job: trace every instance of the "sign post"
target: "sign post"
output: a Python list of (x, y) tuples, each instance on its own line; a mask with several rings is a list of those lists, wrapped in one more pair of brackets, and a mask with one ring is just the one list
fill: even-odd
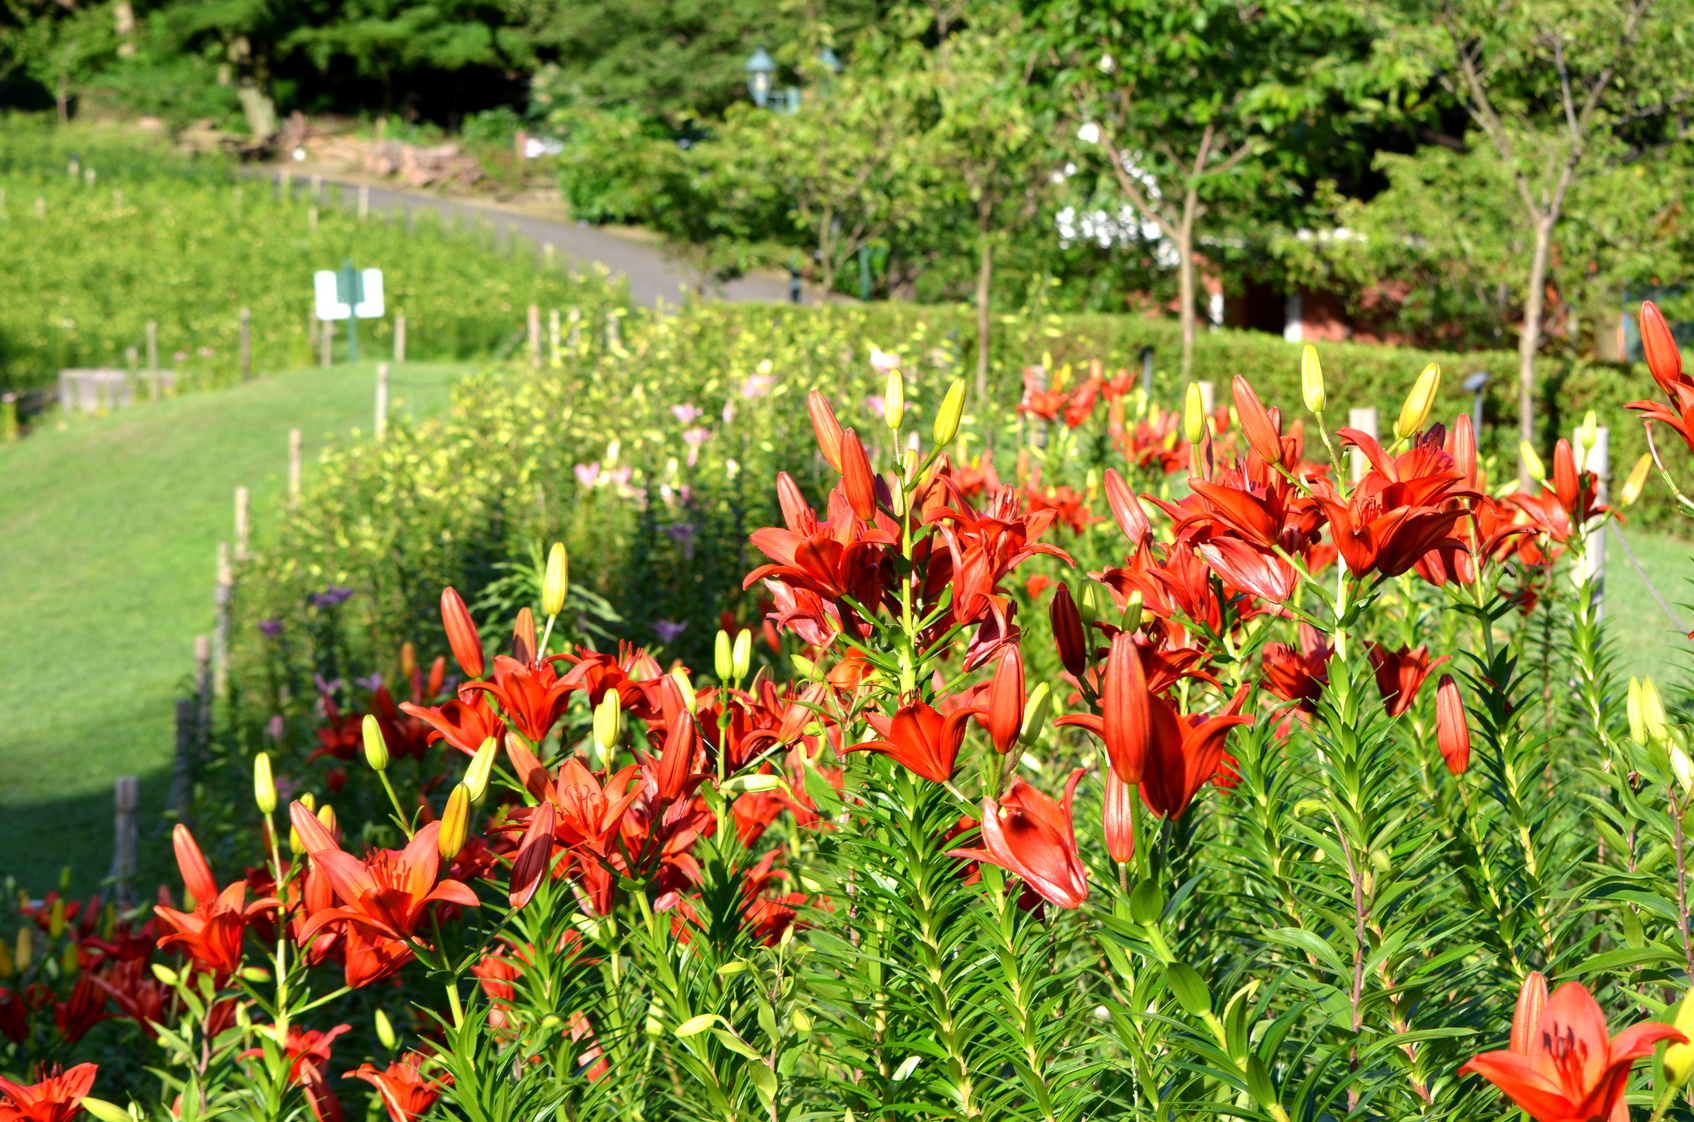
[(382, 272), (378, 269), (357, 270), (349, 257), (338, 271), (324, 270), (314, 273), (314, 294), (317, 317), (323, 321), (348, 320), (349, 360), (356, 363), (359, 359), (356, 320), (381, 318), (384, 314), (384, 295)]

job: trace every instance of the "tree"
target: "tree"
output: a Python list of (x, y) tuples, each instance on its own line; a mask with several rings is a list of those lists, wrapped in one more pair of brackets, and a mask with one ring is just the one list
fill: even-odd
[(5, 57), (5, 70), (21, 70), (53, 94), (60, 123), (69, 121), (71, 97), (114, 56), (118, 46), (116, 24), (107, 4), (78, 5), (74, 0), (4, 0), (5, 22), (0, 31), (0, 51)]
[[(1373, 8), (1383, 30), (1381, 49), (1419, 62), (1430, 80), (1455, 98), (1507, 171), (1529, 250), (1522, 277), (1522, 320), (1518, 335), (1520, 437), (1534, 442), (1535, 360), (1542, 343), (1549, 271), (1558, 227), (1579, 184), (1629, 156), (1631, 135), (1664, 123), (1670, 110), (1694, 95), (1688, 31), (1694, 8), (1688, 0), (1447, 0), (1435, 5), (1409, 0), (1386, 0)], [(1520, 463), (1520, 486), (1530, 485), (1528, 464)]]
[[(1302, 156), (1343, 128), (1369, 85), (1368, 46), (1345, 4), (1276, 0), (1244, 6), (1233, 0), (1044, 0), (1034, 6), (1050, 67), (1045, 78), (1064, 121), (1064, 141), (1074, 161), (1109, 176), (1123, 199), (1171, 245), (1177, 268), (1183, 376), (1190, 372), (1197, 311), (1196, 236), (1200, 223), (1225, 203), (1239, 205), (1290, 189), (1292, 179), (1304, 170)], [(1297, 145), (1289, 134), (1297, 123), (1307, 132)]]

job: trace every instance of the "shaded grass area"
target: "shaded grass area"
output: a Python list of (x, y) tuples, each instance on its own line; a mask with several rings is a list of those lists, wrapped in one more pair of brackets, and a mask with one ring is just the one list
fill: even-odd
[[(0, 873), (37, 893), (56, 884), (62, 868), (69, 867), (75, 892), (90, 892), (108, 872), (112, 849), (112, 784), (116, 775), (137, 774), (142, 780), (143, 886), (152, 883), (168, 856), (159, 819), (169, 794), (175, 697), (190, 692), (193, 636), (211, 631), (216, 544), (232, 537), (234, 487), (250, 487), (256, 537), (286, 488), (288, 430), (299, 427), (304, 435), (307, 479), (324, 442), (373, 427), (373, 364), (285, 372), (225, 391), (189, 395), (46, 431), (0, 449), (0, 573), (5, 576), (0, 608)], [(445, 408), (450, 384), (471, 366), (413, 364), (395, 368), (390, 377), (394, 414), (422, 415)]]

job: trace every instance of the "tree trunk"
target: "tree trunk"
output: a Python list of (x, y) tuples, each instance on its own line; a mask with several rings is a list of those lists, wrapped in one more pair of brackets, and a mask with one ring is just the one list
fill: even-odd
[(1182, 217), (1177, 230), (1177, 251), (1179, 259), (1179, 311), (1182, 340), (1180, 371), (1185, 384), (1191, 376), (1196, 321), (1195, 304), (1196, 293), (1193, 251), (1193, 229), (1198, 203), (1196, 191), (1191, 188), (1184, 197)]
[(61, 73), (56, 84), (55, 95), (58, 121), (61, 126), (69, 123), (69, 108), (68, 75)]
[[(1552, 233), (1558, 214), (1550, 210), (1533, 216), (1534, 232), (1534, 246), (1529, 274), (1519, 346), (1519, 386), (1520, 440), (1533, 448), (1535, 433), (1535, 360), (1539, 345), (1544, 313), (1545, 288)], [(1532, 486), (1527, 464), (1520, 454), (1519, 489), (1527, 492)]]
[(980, 241), (979, 269), (976, 288), (977, 339), (976, 401), (979, 408), (986, 404), (988, 391), (990, 328), (990, 297), (992, 276), (993, 244), (984, 233)]
[(823, 292), (821, 302), (826, 304), (831, 302), (833, 292), (835, 269), (835, 254), (837, 239), (834, 229), (833, 207), (826, 207), (820, 224), (819, 259)]

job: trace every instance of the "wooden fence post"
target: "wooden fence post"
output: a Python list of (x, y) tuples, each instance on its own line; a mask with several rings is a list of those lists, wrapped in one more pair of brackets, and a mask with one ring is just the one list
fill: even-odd
[(324, 185), (322, 176), (314, 173), (311, 177), (311, 197), (314, 202), (322, 203), (324, 195)]
[(551, 308), (549, 314), (549, 360), (551, 365), (556, 367), (561, 364), (561, 316), (558, 308)]
[[(1348, 415), (1348, 426), (1366, 433), (1374, 438), (1378, 435), (1378, 415), (1376, 407), (1350, 408)], [(1350, 451), (1350, 465), (1351, 481), (1356, 484), (1362, 479), (1368, 469), (1368, 462), (1362, 452), (1356, 447)]]
[(240, 377), (243, 382), (251, 379), (251, 365), (250, 310), (243, 306), (239, 311), (239, 339), (238, 344)]
[(579, 307), (571, 307), (567, 313), (567, 321), (570, 327), (567, 343), (567, 348), (573, 356), (579, 353), (579, 349), (581, 345), (581, 327), (582, 313)]
[(307, 207), (307, 223), (309, 236), (315, 236), (318, 229), (318, 208), (315, 203)]
[(529, 359), (532, 369), (539, 369), (541, 362), (541, 326), (539, 305), (532, 303), (527, 308), (526, 324)]
[(301, 429), (293, 429), (289, 432), (288, 473), (288, 493), (290, 506), (297, 506), (301, 495), (303, 460), (303, 437)]
[[(217, 697), (227, 696), (229, 672), (229, 609), (233, 585), (233, 571), (231, 565), (229, 543), (219, 542), (217, 552), (217, 570), (214, 590), (215, 626), (212, 641), (213, 669), (213, 695)], [(209, 716), (210, 702), (208, 697), (207, 708)]]
[(554, 267), (555, 261), (555, 245), (551, 242), (543, 243), (543, 262), (546, 269), (550, 270)]
[(139, 782), (136, 776), (118, 776), (114, 784), (114, 854), (110, 877), (114, 883), (117, 907), (121, 913), (134, 907), (134, 882), (137, 872), (139, 792)]
[(234, 528), (235, 544), (234, 557), (237, 562), (249, 560), (249, 535), (250, 495), (248, 487), (242, 486), (234, 489)]
[(150, 377), (156, 378), (159, 367), (158, 325), (156, 320), (150, 319), (146, 322), (145, 335), (147, 366)]
[(360, 184), (358, 192), (357, 212), (358, 220), (363, 221), (367, 218), (369, 210), (369, 186), (365, 184)]
[(385, 439), (389, 410), (389, 365), (385, 363), (377, 363), (376, 375), (374, 434), (377, 441)]
[(393, 361), (397, 364), (402, 364), (406, 361), (407, 325), (406, 316), (402, 311), (395, 315), (394, 336), (394, 350)]
[[(178, 822), (192, 825), (192, 781), (198, 732), (195, 700), (188, 698), (176, 698), (175, 705), (176, 746), (173, 764), (171, 807)], [(197, 646), (204, 637), (196, 640)]]
[(320, 320), (321, 346), (321, 365), (326, 368), (333, 365), (334, 320)]
[(212, 697), (212, 640), (210, 636), (202, 635), (195, 638), (195, 690), (194, 705), (190, 725), (195, 745), (209, 737)]

